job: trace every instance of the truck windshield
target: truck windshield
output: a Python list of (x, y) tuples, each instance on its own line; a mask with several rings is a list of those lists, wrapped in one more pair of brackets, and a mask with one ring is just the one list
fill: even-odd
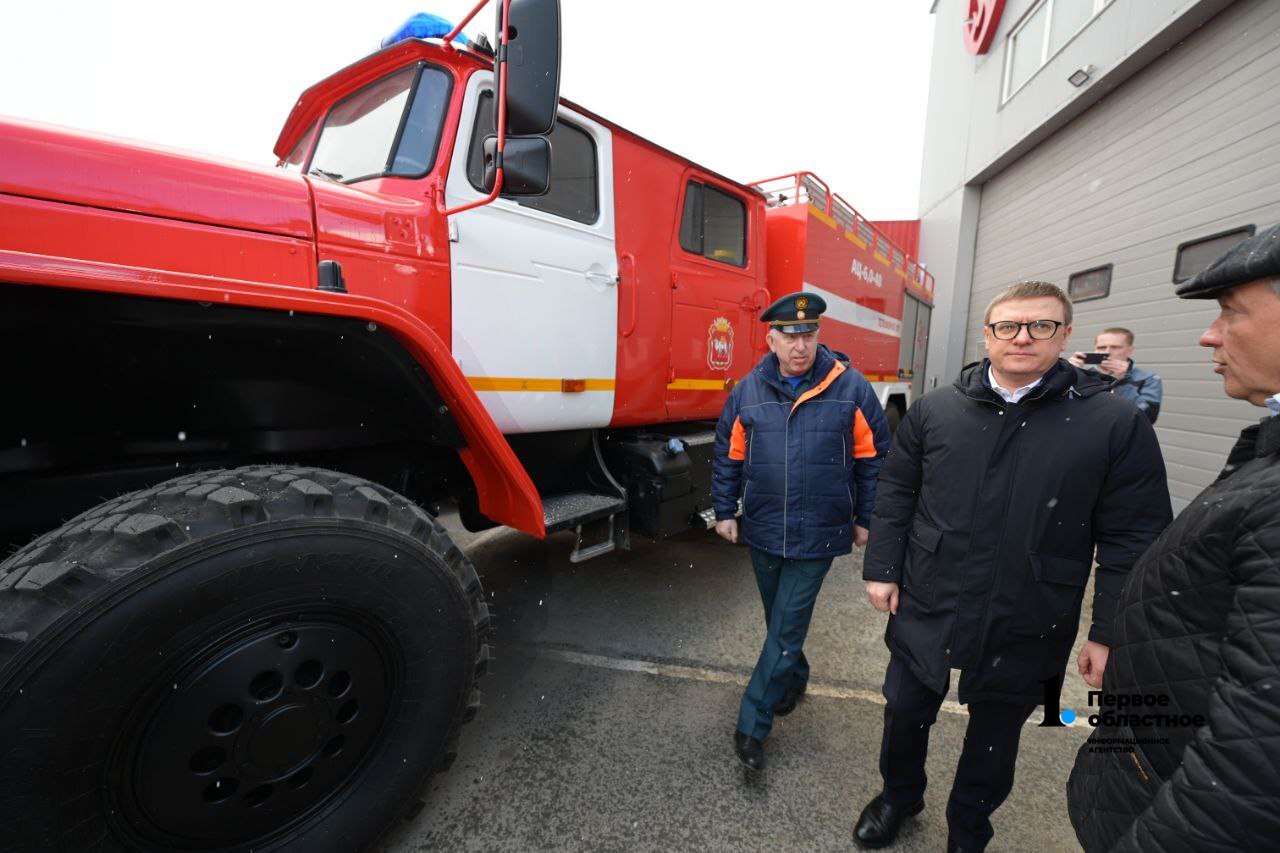
[(315, 134), (317, 125), (313, 122), (288, 156), (281, 161), (278, 165), (285, 170), (294, 172), (301, 171), (307, 155), (310, 151)]
[(429, 172), (434, 164), (451, 84), (447, 74), (423, 63), (393, 73), (339, 101), (326, 116), (308, 173), (346, 183), (384, 176), (419, 177)]

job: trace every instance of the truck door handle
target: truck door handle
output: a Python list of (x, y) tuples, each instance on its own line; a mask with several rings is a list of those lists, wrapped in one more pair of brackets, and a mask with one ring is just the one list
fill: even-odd
[(611, 275), (603, 271), (586, 270), (584, 273), (585, 278), (593, 283), (607, 285), (615, 285), (619, 283), (620, 277), (616, 275)]
[(635, 330), (637, 322), (637, 311), (638, 269), (634, 255), (628, 252), (621, 255), (619, 266), (619, 303), (621, 303), (621, 287), (622, 271), (625, 265), (630, 267), (629, 279), (630, 283), (630, 312), (629, 323), (625, 328), (621, 328), (621, 305), (619, 309), (619, 333), (621, 337), (629, 337)]

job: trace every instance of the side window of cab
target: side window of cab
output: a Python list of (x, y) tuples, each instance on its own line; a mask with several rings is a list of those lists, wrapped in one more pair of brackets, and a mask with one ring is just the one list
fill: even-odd
[[(545, 194), (538, 196), (503, 196), (521, 205), (585, 224), (596, 223), (600, 212), (598, 159), (595, 142), (585, 130), (559, 117), (549, 137), (551, 148), (550, 186)], [(492, 92), (486, 91), (480, 97), (468, 155), (467, 176), (471, 185), (480, 192), (486, 192), (483, 186), (484, 157), (483, 144), (485, 137), (495, 135)]]
[(686, 186), (680, 230), (680, 245), (685, 251), (716, 261), (739, 267), (746, 266), (746, 229), (747, 221), (746, 206), (743, 201), (711, 185), (691, 179)]

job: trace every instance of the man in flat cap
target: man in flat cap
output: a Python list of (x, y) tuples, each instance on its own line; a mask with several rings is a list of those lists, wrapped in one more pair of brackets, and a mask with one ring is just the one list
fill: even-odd
[[(752, 771), (763, 768), (763, 744), (776, 716), (790, 713), (806, 689), (810, 667), (802, 651), (816, 597), (833, 558), (866, 543), (877, 475), (891, 438), (883, 410), (869, 382), (849, 364), (849, 358), (818, 343), (819, 325), (827, 303), (818, 294), (799, 292), (779, 298), (760, 317), (770, 326), (766, 338), (770, 351), (730, 393), (717, 426), (712, 487), (717, 533), (729, 541), (746, 540), (764, 608), (766, 638), (742, 702), (733, 740), (739, 760)], [(741, 501), (742, 527), (736, 518)]]
[(1134, 567), (1118, 607), (1111, 655), (1105, 670), (1098, 726), (1079, 753), (1068, 784), (1068, 812), (1085, 851), (1273, 851), (1280, 842), (1280, 236), (1279, 225), (1243, 241), (1176, 290), (1183, 299), (1217, 299), (1221, 312), (1198, 340), (1212, 351), (1213, 371), (1223, 377), (1225, 394), (1269, 410), (1259, 424), (1244, 428), (1216, 481), (1193, 500)]

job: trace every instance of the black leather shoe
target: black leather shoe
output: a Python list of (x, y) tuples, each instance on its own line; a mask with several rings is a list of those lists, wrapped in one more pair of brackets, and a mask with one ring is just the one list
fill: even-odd
[(952, 838), (952, 836), (948, 835), (947, 844), (947, 853), (971, 853), (975, 848), (967, 848), (962, 846)]
[(806, 690), (806, 686), (802, 686), (798, 688), (787, 688), (780, 700), (773, 708), (773, 713), (777, 716), (785, 716), (791, 713), (795, 708), (800, 699), (804, 696)]
[(874, 849), (884, 847), (893, 843), (904, 820), (921, 812), (924, 807), (923, 799), (907, 807), (895, 806), (885, 801), (882, 795), (877, 795), (863, 810), (854, 829), (853, 836), (854, 842), (861, 847)]
[(758, 771), (763, 769), (763, 744), (761, 740), (734, 730), (734, 741), (736, 754), (743, 765), (750, 770)]

